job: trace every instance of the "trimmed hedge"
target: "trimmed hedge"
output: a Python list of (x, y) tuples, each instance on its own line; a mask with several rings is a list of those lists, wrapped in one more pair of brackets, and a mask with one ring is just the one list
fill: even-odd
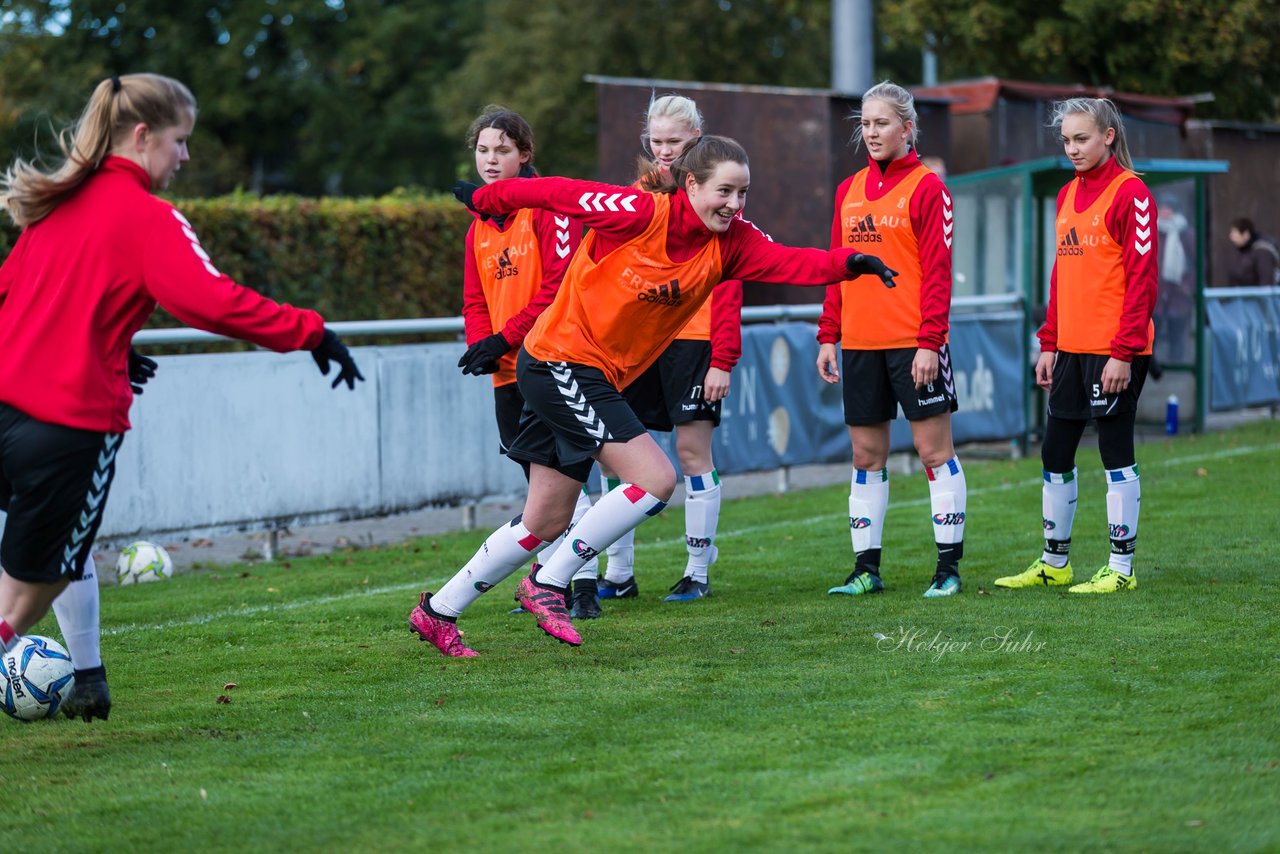
[[(462, 301), (462, 265), (465, 235), (472, 218), (453, 198), (395, 194), (375, 199), (262, 197), (241, 193), (217, 198), (174, 201), (180, 211), (191, 221), (216, 266), (231, 278), (278, 301), (317, 310), (328, 320), (360, 320), (459, 315)], [(0, 226), (0, 258), (6, 257), (19, 233), (5, 215)], [(178, 325), (168, 314), (158, 311), (150, 326)]]

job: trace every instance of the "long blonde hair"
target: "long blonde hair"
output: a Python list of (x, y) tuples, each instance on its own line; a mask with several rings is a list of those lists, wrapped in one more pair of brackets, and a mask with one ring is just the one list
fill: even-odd
[(1092, 118), (1097, 128), (1104, 133), (1107, 128), (1112, 128), (1115, 132), (1114, 140), (1108, 147), (1119, 165), (1127, 171), (1135, 172), (1126, 139), (1124, 126), (1119, 109), (1110, 99), (1078, 97), (1055, 102), (1049, 125), (1060, 132), (1065, 117), (1074, 114), (1087, 114)]
[(196, 112), (196, 101), (187, 87), (179, 81), (156, 74), (143, 73), (105, 79), (96, 86), (79, 119), (56, 135), (64, 162), (48, 172), (35, 163), (18, 158), (0, 177), (0, 203), (20, 229), (39, 222), (96, 170), (115, 144), (122, 141), (140, 122), (155, 132), (177, 125)]

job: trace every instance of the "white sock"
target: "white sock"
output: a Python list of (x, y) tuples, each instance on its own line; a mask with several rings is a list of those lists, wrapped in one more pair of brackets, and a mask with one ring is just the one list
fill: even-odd
[(1042, 519), (1045, 544), (1042, 561), (1057, 568), (1065, 567), (1068, 563), (1072, 529), (1078, 496), (1077, 469), (1073, 468), (1070, 472), (1062, 473), (1043, 472), (1042, 503)]
[(963, 543), (967, 504), (967, 485), (964, 471), (957, 458), (953, 457), (942, 465), (931, 469), (926, 467), (930, 496), (930, 500), (939, 567), (956, 567), (963, 556)]
[[(609, 546), (606, 552), (606, 566), (605, 579), (612, 584), (619, 585), (624, 584), (634, 578), (634, 529), (625, 533)], [(607, 494), (617, 488), (622, 482), (617, 478), (608, 478), (601, 474), (602, 495)]]
[(52, 607), (75, 669), (84, 670), (97, 667), (102, 665), (100, 650), (100, 599), (96, 565), (91, 553), (85, 557), (84, 573), (81, 579), (68, 584), (53, 602)]
[(705, 474), (685, 477), (686, 494), (685, 507), (686, 539), (688, 558), (684, 575), (703, 583), (707, 583), (709, 566), (715, 556), (714, 541), (718, 525), (722, 495), (718, 472), (714, 469)]
[[(566, 533), (572, 532), (575, 526), (593, 506), (584, 488), (579, 494), (570, 526)], [(573, 581), (595, 580), (598, 576), (599, 566), (599, 556), (594, 556), (586, 561), (574, 576)]]
[(540, 585), (565, 589), (582, 564), (594, 557), (625, 533), (662, 510), (667, 505), (638, 486), (624, 483), (602, 497), (579, 522), (567, 539), (568, 547), (559, 549), (548, 562), (538, 569), (534, 578)]
[(525, 563), (537, 551), (548, 544), (529, 532), (518, 515), (510, 522), (492, 533), (466, 565), (453, 576), (431, 599), (431, 608), (441, 615), (455, 618), (482, 594), (508, 577)]
[(852, 546), (856, 558), (860, 556), (859, 567), (865, 560), (878, 572), (883, 529), (889, 498), (888, 467), (877, 470), (865, 470), (854, 468), (851, 480), (851, 488), (848, 505)]
[(1133, 466), (1106, 470), (1108, 488), (1106, 499), (1111, 549), (1108, 566), (1114, 571), (1127, 576), (1133, 575), (1132, 565), (1136, 544), (1140, 506), (1140, 482), (1137, 464)]

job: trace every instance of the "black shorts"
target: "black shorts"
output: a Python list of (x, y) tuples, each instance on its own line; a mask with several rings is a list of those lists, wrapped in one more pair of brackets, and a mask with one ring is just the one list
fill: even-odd
[(1048, 413), (1054, 417), (1072, 420), (1085, 420), (1136, 411), (1138, 400), (1145, 382), (1150, 360), (1150, 356), (1137, 356), (1132, 360), (1130, 384), (1124, 391), (1113, 395), (1102, 394), (1102, 372), (1110, 356), (1097, 354), (1079, 354), (1059, 351), (1055, 360), (1048, 400)]
[(619, 392), (596, 367), (566, 362), (547, 363), (535, 359), (522, 348), (517, 359), (517, 382), (526, 402), (518, 434), (507, 452), (513, 460), (547, 466), (583, 483), (589, 478), (595, 455), (606, 442), (625, 442), (645, 433), (645, 428)]
[(709, 421), (718, 428), (721, 418), (721, 402), (710, 403), (705, 400), (703, 385), (707, 373), (711, 366), (711, 345), (709, 341), (693, 340), (674, 340), (648, 369), (623, 390), (624, 397), (647, 429), (663, 432), (672, 432), (674, 425), (696, 421)]
[(124, 434), (83, 430), (42, 422), (10, 406), (0, 403), (0, 506), (7, 514), (3, 540), (0, 544), (0, 564), (6, 573), (21, 581), (53, 584), (62, 579), (79, 580), (100, 524), (115, 469), (115, 458)]
[(508, 450), (518, 434), (521, 415), (524, 408), (524, 399), (516, 383), (508, 383), (494, 388), (495, 406), (495, 414), (500, 440), (500, 453), (507, 454)]
[(911, 367), (918, 348), (900, 348), (881, 350), (842, 350), (842, 360), (845, 424), (852, 426), (869, 426), (893, 420), (899, 404), (908, 421), (918, 421), (946, 412), (956, 412), (958, 405), (949, 345), (943, 344), (939, 351), (939, 372), (936, 381), (919, 390), (911, 378)]

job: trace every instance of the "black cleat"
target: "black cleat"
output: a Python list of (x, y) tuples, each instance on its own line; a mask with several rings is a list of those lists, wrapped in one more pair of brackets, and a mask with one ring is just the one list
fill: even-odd
[(576, 580), (572, 584), (572, 594), (571, 617), (575, 619), (592, 619), (599, 618), (602, 613), (600, 605), (599, 592), (597, 580), (593, 579)]
[(62, 710), (68, 718), (80, 717), (86, 722), (91, 722), (94, 718), (107, 719), (111, 708), (111, 699), (105, 676), (105, 668), (99, 667), (75, 672), (75, 682), (71, 695), (62, 703)]

